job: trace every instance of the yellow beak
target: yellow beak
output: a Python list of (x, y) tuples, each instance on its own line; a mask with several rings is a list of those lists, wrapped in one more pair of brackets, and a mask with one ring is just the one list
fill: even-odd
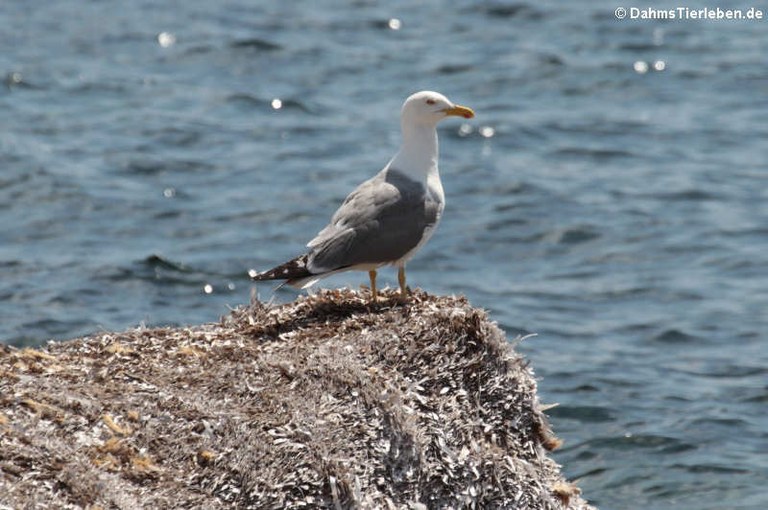
[(467, 119), (475, 117), (474, 111), (470, 108), (463, 106), (459, 105), (455, 105), (454, 107), (443, 110), (447, 116), (458, 116), (463, 117)]

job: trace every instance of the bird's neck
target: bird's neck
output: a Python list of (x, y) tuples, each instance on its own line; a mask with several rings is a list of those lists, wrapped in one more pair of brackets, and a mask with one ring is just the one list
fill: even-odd
[(403, 138), (401, 148), (390, 163), (390, 167), (404, 174), (414, 180), (425, 183), (430, 174), (437, 174), (438, 168), (438, 138), (435, 126), (427, 125), (407, 126), (403, 125), (402, 130)]

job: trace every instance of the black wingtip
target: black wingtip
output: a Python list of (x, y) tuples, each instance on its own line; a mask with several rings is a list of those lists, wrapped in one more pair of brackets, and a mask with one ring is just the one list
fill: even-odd
[(292, 280), (305, 278), (314, 275), (307, 268), (307, 262), (308, 256), (305, 254), (269, 270), (262, 272), (258, 272), (250, 269), (248, 273), (253, 281), (280, 280)]

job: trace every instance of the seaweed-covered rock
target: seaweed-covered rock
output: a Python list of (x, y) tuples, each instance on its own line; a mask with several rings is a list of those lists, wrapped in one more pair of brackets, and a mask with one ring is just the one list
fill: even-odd
[(105, 333), (65, 342), (51, 342), (44, 350), (0, 348), (0, 507), (23, 508), (405, 508), (442, 508), (588, 509), (575, 487), (564, 480), (545, 450), (558, 445), (539, 407), (533, 374), (485, 313), (471, 307), (463, 298), (430, 296), (418, 290), (406, 303), (386, 291), (379, 303), (369, 303), (366, 294), (346, 290), (325, 292), (276, 307), (257, 302), (235, 310), (219, 323), (185, 328), (138, 329), (122, 333)]

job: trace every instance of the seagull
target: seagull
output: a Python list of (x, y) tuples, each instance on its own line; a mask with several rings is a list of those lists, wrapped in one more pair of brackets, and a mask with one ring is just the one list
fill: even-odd
[(445, 197), (438, 170), (438, 147), (437, 124), (447, 117), (456, 116), (468, 119), (474, 117), (473, 109), (455, 104), (442, 94), (431, 91), (420, 91), (405, 99), (401, 112), (402, 143), (400, 149), (380, 172), (360, 185), (349, 194), (326, 226), (306, 245), (308, 249), (306, 253), (264, 272), (249, 270), (249, 275), (254, 281), (285, 280), (284, 284), (304, 289), (310, 287), (322, 278), (345, 271), (354, 270), (368, 271), (372, 301), (377, 299), (376, 277), (378, 269), (384, 266), (397, 266), (401, 296), (405, 298), (407, 294), (405, 265), (434, 233), (443, 213)]

